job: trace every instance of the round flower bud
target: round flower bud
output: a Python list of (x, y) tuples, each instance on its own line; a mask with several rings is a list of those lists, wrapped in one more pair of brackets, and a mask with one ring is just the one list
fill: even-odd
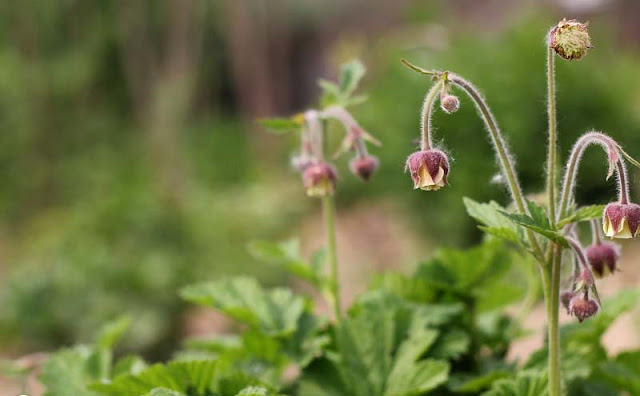
[(325, 162), (317, 162), (306, 167), (303, 173), (303, 180), (307, 195), (311, 197), (321, 197), (333, 195), (335, 190), (335, 185), (337, 177), (337, 172), (333, 166)]
[(378, 159), (372, 156), (367, 155), (363, 157), (359, 156), (353, 159), (350, 163), (350, 169), (353, 173), (361, 178), (365, 181), (368, 181), (373, 174), (377, 169), (379, 165)]
[(561, 292), (560, 299), (561, 303), (564, 308), (566, 309), (568, 314), (570, 313), (569, 307), (571, 299), (575, 296), (575, 293), (571, 291), (566, 291), (562, 293)]
[(587, 298), (579, 295), (574, 297), (570, 300), (569, 307), (569, 314), (577, 317), (580, 322), (596, 314), (599, 308), (596, 302)]
[(563, 19), (558, 25), (551, 29), (549, 33), (548, 40), (549, 47), (554, 49), (555, 52), (561, 57), (568, 60), (580, 59), (584, 57), (591, 46), (590, 37), (587, 30), (587, 25), (574, 20), (569, 20)]
[(629, 204), (613, 203), (606, 206), (603, 216), (603, 229), (605, 236), (613, 238), (634, 238), (638, 233), (640, 226), (640, 205), (634, 204)]
[(447, 178), (449, 170), (448, 160), (446, 156), (442, 151), (434, 149), (417, 151), (409, 156), (406, 163), (406, 170), (409, 170), (414, 183), (414, 189), (420, 189), (428, 191), (437, 190), (447, 184)]
[(617, 246), (611, 243), (601, 243), (603, 244), (589, 246), (586, 250), (587, 257), (594, 275), (599, 278), (603, 277), (615, 272), (616, 268), (616, 264), (619, 257), (619, 254)]
[(441, 100), (441, 106), (442, 110), (448, 114), (453, 113), (459, 110), (460, 104), (460, 102), (457, 96), (451, 95), (445, 95)]

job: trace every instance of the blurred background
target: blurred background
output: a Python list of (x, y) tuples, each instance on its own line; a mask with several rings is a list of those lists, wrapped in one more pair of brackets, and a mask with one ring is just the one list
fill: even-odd
[[(367, 284), (370, 274), (392, 268), (408, 271), (439, 246), (469, 246), (481, 239), (475, 223), (465, 212), (462, 196), (506, 203), (505, 188), (490, 181), (498, 170), (483, 127), (467, 97), (456, 115), (435, 114), (436, 136), (453, 158), (449, 188), (438, 193), (415, 193), (402, 165), (418, 134), (418, 112), (429, 81), (401, 66), (400, 57), (427, 68), (452, 69), (482, 88), (514, 150), (525, 189), (533, 195), (542, 189), (546, 139), (544, 38), (548, 29), (563, 17), (589, 21), (594, 49), (580, 62), (557, 61), (560, 150), (565, 160), (574, 139), (592, 127), (613, 135), (638, 159), (640, 151), (640, 2), (633, 0), (452, 0), (448, 1), (386, 0), (144, 0), (134, 1), (27, 0), (0, 2), (0, 356), (11, 357), (90, 340), (102, 323), (126, 312), (136, 318), (124, 346), (153, 359), (167, 357), (183, 337), (222, 324), (180, 301), (175, 290), (189, 282), (234, 274), (253, 274), (269, 285), (289, 283), (283, 272), (252, 260), (245, 244), (255, 238), (279, 240), (300, 236), (304, 252), (310, 252), (322, 244), (319, 202), (305, 198), (299, 177), (289, 166), (290, 154), (297, 146), (294, 136), (274, 136), (255, 123), (259, 117), (286, 116), (313, 106), (319, 92), (317, 78), (335, 79), (341, 63), (358, 57), (369, 69), (360, 90), (370, 99), (352, 110), (362, 126), (384, 143), (371, 151), (381, 159), (381, 169), (367, 185), (349, 174), (345, 161), (339, 163), (338, 232), (346, 301)], [(615, 197), (614, 181), (606, 182), (602, 153), (588, 151), (580, 175), (578, 198), (580, 203), (606, 203)], [(640, 255), (640, 247), (629, 243), (623, 279), (605, 280), (611, 290), (640, 283), (640, 272), (631, 265)], [(639, 171), (631, 170), (633, 198), (639, 202)]]

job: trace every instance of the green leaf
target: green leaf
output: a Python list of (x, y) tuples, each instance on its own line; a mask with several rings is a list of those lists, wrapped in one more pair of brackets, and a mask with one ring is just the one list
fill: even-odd
[(185, 300), (195, 303), (210, 306), (239, 321), (268, 334), (276, 336), (292, 334), (296, 329), (298, 320), (305, 310), (307, 303), (303, 297), (293, 294), (289, 289), (279, 288), (268, 291), (263, 290), (254, 278), (243, 277), (228, 278), (213, 282), (207, 282), (188, 286), (182, 289), (181, 294)]
[(97, 345), (102, 348), (106, 348), (109, 349), (113, 347), (115, 343), (119, 340), (130, 327), (132, 323), (131, 317), (127, 315), (123, 315), (112, 321), (108, 323), (102, 327), (97, 338)]
[(561, 228), (570, 223), (586, 221), (594, 219), (598, 219), (602, 217), (604, 211), (605, 205), (592, 205), (590, 206), (581, 207), (570, 216), (558, 222), (558, 227)]
[(503, 211), (501, 213), (516, 223), (525, 227), (547, 238), (556, 243), (568, 248), (569, 244), (562, 234), (552, 227), (545, 211), (542, 207), (531, 201), (526, 201), (529, 209), (529, 215), (510, 213)]
[(145, 362), (141, 357), (137, 356), (126, 356), (117, 361), (112, 371), (112, 376), (116, 377), (120, 375), (133, 374), (137, 374), (141, 372), (148, 367)]
[(87, 384), (99, 379), (91, 373), (88, 367), (88, 363), (95, 350), (86, 346), (77, 346), (75, 347), (61, 350), (52, 355), (47, 362), (43, 365), (41, 374), (39, 378), (41, 383), (46, 386), (47, 392), (44, 396), (95, 396), (96, 394), (87, 388)]
[(463, 201), (469, 215), (483, 225), (481, 229), (493, 235), (524, 246), (528, 246), (523, 230), (502, 213), (506, 210), (495, 202), (483, 203), (479, 203), (464, 196)]
[(431, 351), (430, 356), (435, 358), (449, 360), (454, 360), (458, 358), (469, 350), (471, 340), (469, 334), (460, 329), (451, 329), (441, 334)]
[(359, 82), (364, 75), (366, 71), (365, 67), (360, 61), (356, 59), (342, 65), (341, 68), (339, 82), (339, 89), (343, 97), (347, 98), (355, 91), (357, 87)]
[(311, 264), (305, 262), (300, 256), (299, 241), (295, 238), (275, 244), (267, 241), (253, 241), (249, 243), (248, 248), (250, 254), (257, 259), (281, 266), (287, 271), (294, 275), (306, 280), (314, 285), (319, 286), (325, 280), (322, 271), (325, 255), (322, 249), (312, 256)]
[(387, 387), (384, 396), (415, 396), (424, 394), (447, 382), (450, 367), (447, 362), (427, 359), (412, 363), (411, 365), (393, 372), (389, 378)]
[(303, 127), (303, 118), (299, 115), (288, 118), (276, 118), (262, 119), (258, 120), (259, 124), (261, 125), (271, 132), (275, 133), (280, 134), (296, 131)]
[(211, 360), (193, 361), (175, 361), (164, 364), (156, 364), (135, 375), (124, 375), (116, 377), (109, 383), (97, 383), (92, 385), (91, 389), (107, 395), (118, 396), (144, 395), (158, 388), (165, 388), (172, 391), (186, 393), (191, 390), (202, 395), (205, 391), (214, 389), (219, 376), (218, 362)]
[(155, 388), (145, 395), (146, 396), (188, 396), (183, 393), (177, 392), (166, 388)]
[(510, 372), (505, 370), (496, 370), (480, 375), (467, 375), (459, 374), (451, 378), (448, 385), (449, 389), (456, 393), (477, 393), (488, 388), (496, 381), (505, 378), (512, 376)]
[(482, 396), (543, 396), (548, 394), (547, 389), (548, 384), (547, 377), (545, 372), (531, 371), (526, 371), (518, 374), (518, 377), (507, 379), (502, 379), (495, 381), (489, 391), (482, 393)]

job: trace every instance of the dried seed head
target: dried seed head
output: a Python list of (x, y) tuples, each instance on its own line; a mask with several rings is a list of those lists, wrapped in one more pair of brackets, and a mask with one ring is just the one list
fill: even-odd
[(555, 52), (561, 57), (568, 60), (581, 59), (586, 55), (588, 49), (592, 47), (586, 24), (581, 23), (575, 20), (569, 20), (563, 19), (558, 25), (551, 29), (549, 33), (548, 40), (549, 47), (554, 49)]
[(577, 317), (580, 322), (596, 314), (599, 308), (597, 302), (588, 299), (585, 294), (585, 296), (576, 295), (570, 300), (569, 307), (569, 314)]
[(337, 178), (337, 172), (333, 166), (325, 162), (317, 162), (310, 165), (303, 171), (303, 181), (308, 196), (313, 197), (321, 197), (333, 195), (335, 190), (335, 185)]
[(350, 169), (353, 173), (361, 178), (365, 181), (368, 181), (373, 174), (377, 169), (379, 165), (378, 159), (372, 156), (368, 155), (367, 156), (354, 158), (350, 163)]
[(414, 189), (420, 189), (428, 191), (437, 190), (447, 184), (447, 178), (449, 170), (449, 166), (447, 157), (442, 151), (434, 149), (429, 149), (416, 152), (410, 155), (407, 160), (405, 169), (409, 171), (414, 183)]
[(460, 106), (460, 102), (457, 96), (446, 94), (441, 100), (441, 107), (443, 111), (449, 114), (458, 111)]
[(607, 237), (628, 239), (629, 238), (633, 238), (638, 234), (640, 227), (640, 205), (632, 204), (613, 203), (606, 206), (603, 216), (603, 231)]
[(617, 246), (611, 243), (601, 243), (603, 244), (589, 246), (586, 250), (587, 257), (594, 275), (598, 278), (614, 273), (616, 269), (616, 265), (619, 257), (619, 250)]

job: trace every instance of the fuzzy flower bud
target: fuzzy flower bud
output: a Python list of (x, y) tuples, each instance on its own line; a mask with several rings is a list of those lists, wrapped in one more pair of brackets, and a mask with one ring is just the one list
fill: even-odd
[(611, 203), (605, 208), (603, 216), (603, 231), (606, 236), (612, 238), (632, 238), (637, 235), (640, 227), (640, 205), (634, 204)]
[(317, 162), (305, 168), (303, 175), (303, 180), (307, 195), (311, 197), (321, 197), (333, 195), (334, 193), (337, 176), (337, 172), (333, 166), (325, 162)]
[(409, 170), (414, 183), (414, 189), (420, 189), (429, 191), (433, 190), (437, 190), (447, 184), (447, 178), (449, 170), (449, 166), (447, 157), (442, 151), (434, 149), (429, 149), (416, 152), (410, 155), (407, 160), (405, 170)]
[(575, 20), (569, 20), (563, 19), (558, 25), (551, 29), (549, 33), (548, 40), (549, 47), (554, 49), (555, 52), (561, 57), (568, 60), (580, 59), (584, 57), (591, 46), (590, 37), (587, 30), (587, 24), (583, 24)]
[(616, 265), (619, 255), (617, 246), (611, 243), (604, 243), (597, 245), (592, 245), (585, 250), (594, 275), (598, 278), (614, 273), (616, 269)]
[(368, 181), (373, 174), (377, 169), (379, 165), (378, 159), (372, 156), (368, 155), (367, 156), (354, 158), (350, 163), (350, 169), (353, 173), (361, 178), (365, 181)]
[(571, 291), (566, 291), (562, 293), (561, 292), (560, 299), (561, 303), (564, 308), (566, 309), (568, 314), (570, 313), (570, 309), (569, 308), (571, 299), (575, 296), (575, 293)]
[(589, 299), (585, 296), (574, 296), (571, 300), (569, 304), (569, 314), (577, 317), (580, 322), (596, 314), (599, 308), (597, 303), (594, 301)]
[(448, 114), (453, 113), (458, 111), (460, 106), (460, 102), (457, 96), (451, 95), (445, 95), (441, 100), (441, 108), (444, 112)]

